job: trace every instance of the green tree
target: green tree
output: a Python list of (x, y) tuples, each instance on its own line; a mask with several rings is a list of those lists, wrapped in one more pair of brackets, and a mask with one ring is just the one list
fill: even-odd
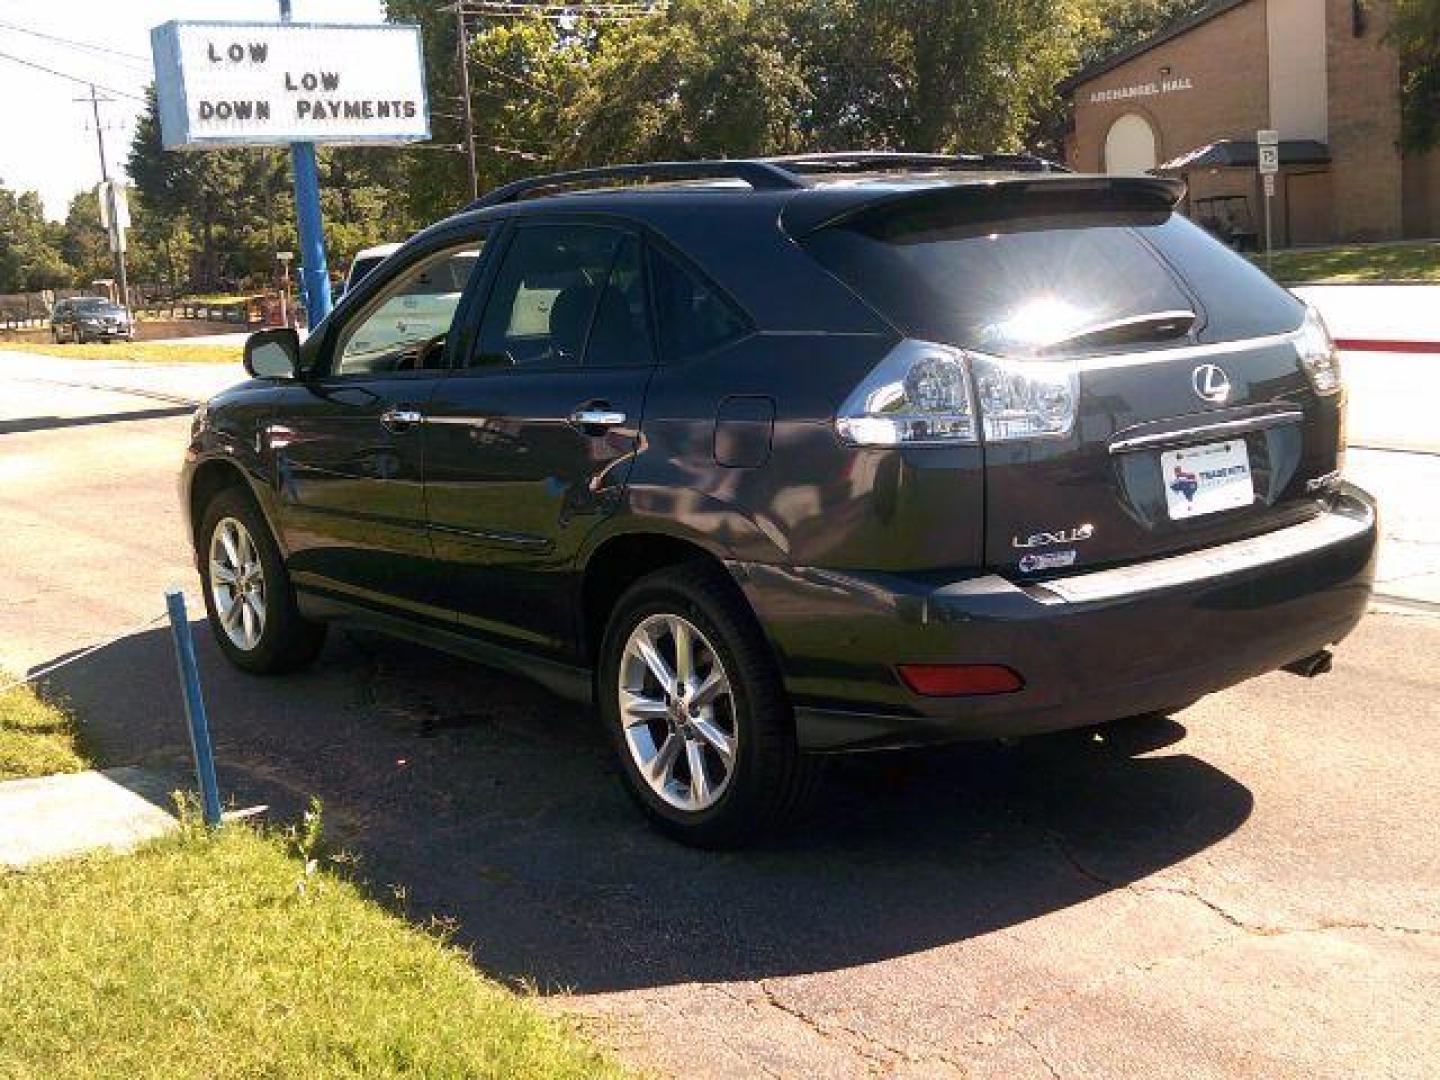
[(1210, 0), (1088, 0), (1095, 16), (1082, 43), (1080, 58), (1082, 64), (1092, 63), (1140, 41), (1161, 29), (1198, 11), (1209, 4)]
[(1422, 152), (1440, 146), (1440, 0), (1394, 0), (1389, 39), (1400, 52), (1402, 78), (1402, 139), (1407, 149)]
[(803, 45), (791, 33), (786, 5), (754, 3), (749, 0), (677, 0), (652, 16), (610, 30), (600, 40), (585, 78), (573, 82), (573, 96), (562, 112), (560, 159), (569, 164), (593, 164), (621, 160), (742, 156), (797, 150), (804, 146), (804, 120), (813, 114), (811, 92), (804, 79)]
[(0, 292), (31, 291), (70, 285), (76, 273), (61, 253), (61, 228), (46, 219), (39, 195), (32, 191), (17, 193), (0, 186)]
[(76, 192), (70, 201), (62, 228), (61, 249), (65, 260), (73, 269), (71, 285), (86, 287), (94, 280), (114, 277), (113, 260), (106, 233), (100, 223), (98, 199), (93, 189)]

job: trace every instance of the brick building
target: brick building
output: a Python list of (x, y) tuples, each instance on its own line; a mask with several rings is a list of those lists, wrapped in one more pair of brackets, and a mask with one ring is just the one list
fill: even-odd
[(1268, 128), (1279, 131), (1281, 169), (1271, 210), (1276, 245), (1440, 236), (1440, 152), (1405, 155), (1400, 146), (1399, 60), (1385, 39), (1386, 9), (1383, 0), (1215, 0), (1200, 11), (1075, 74), (1059, 86), (1072, 108), (1073, 127), (1066, 139), (1069, 165), (1084, 172), (1152, 172), (1181, 176), (1189, 183), (1188, 210), (1194, 217), (1243, 242), (1254, 242), (1262, 228), (1261, 184), (1256, 168), (1255, 131)]

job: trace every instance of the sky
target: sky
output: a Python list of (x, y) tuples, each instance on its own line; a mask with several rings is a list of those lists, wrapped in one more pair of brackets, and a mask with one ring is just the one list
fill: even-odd
[[(151, 80), (149, 30), (169, 20), (219, 20), (278, 21), (278, 0), (0, 0), (0, 81), (0, 183), (11, 190), (38, 190), (50, 218), (61, 221), (75, 192), (93, 188), (101, 178), (91, 105), (71, 100), (89, 94), (86, 85), (23, 66), (19, 59), (102, 85), (98, 92), (114, 100), (101, 106), (101, 125), (112, 176), (121, 177), (145, 85)], [(375, 23), (383, 20), (382, 0), (293, 0), (294, 21)], [(53, 37), (92, 47), (82, 49)]]

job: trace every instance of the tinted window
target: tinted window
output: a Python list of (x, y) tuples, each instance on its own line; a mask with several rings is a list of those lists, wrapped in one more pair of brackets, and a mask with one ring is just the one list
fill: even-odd
[(377, 374), (442, 366), (444, 344), (467, 281), (477, 263), (481, 241), (473, 241), (429, 256), (399, 273), (365, 309), (342, 329), (334, 370), (338, 375)]
[[(1002, 354), (1025, 353), (1050, 342), (1073, 340), (1087, 330), (1141, 320), (1138, 335), (1125, 339), (1098, 335), (1072, 347), (1079, 352), (1136, 344), (1149, 329), (1156, 341), (1185, 332), (1187, 321), (1144, 323), (1144, 317), (1193, 310), (1209, 338), (1223, 326), (1230, 337), (1293, 329), (1299, 318), (1288, 313), (1293, 300), (1264, 276), (1167, 209), (1103, 206), (1095, 193), (991, 200), (951, 191), (879, 209), (806, 238), (803, 246), (911, 336)], [(1224, 309), (1235, 302), (1236, 288), (1254, 291), (1247, 301), (1258, 317), (1235, 321)]]
[(1147, 231), (1145, 236), (1184, 277), (1189, 286), (1199, 297), (1208, 317), (1201, 341), (1238, 340), (1297, 329), (1305, 316), (1302, 302), (1276, 284), (1249, 260), (1235, 253), (1185, 217), (1175, 213), (1166, 224)]
[(654, 299), (662, 353), (667, 360), (676, 361), (711, 349), (745, 334), (749, 328), (747, 321), (725, 300), (694, 274), (664, 253), (651, 249)]
[[(537, 225), (518, 228), (508, 249), (487, 303), (473, 366), (507, 366), (524, 365), (567, 366), (579, 364), (601, 296), (609, 294), (609, 278), (624, 234), (614, 229), (581, 225)], [(606, 303), (613, 336), (622, 333), (617, 304), (612, 300)]]
[(584, 356), (584, 365), (601, 367), (646, 366), (652, 362), (644, 294), (641, 248), (637, 238), (628, 235), (619, 247), (605, 287), (599, 297)]

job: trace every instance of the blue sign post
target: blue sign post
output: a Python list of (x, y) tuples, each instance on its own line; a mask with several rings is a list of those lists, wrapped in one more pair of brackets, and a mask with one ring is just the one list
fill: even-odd
[[(310, 142), (291, 143), (291, 151), (301, 256), (302, 280), (306, 296), (308, 325), (313, 327), (328, 314), (332, 306), (332, 298), (325, 247), (315, 144)], [(289, 23), (292, 17), (291, 0), (279, 0), (281, 22)]]

